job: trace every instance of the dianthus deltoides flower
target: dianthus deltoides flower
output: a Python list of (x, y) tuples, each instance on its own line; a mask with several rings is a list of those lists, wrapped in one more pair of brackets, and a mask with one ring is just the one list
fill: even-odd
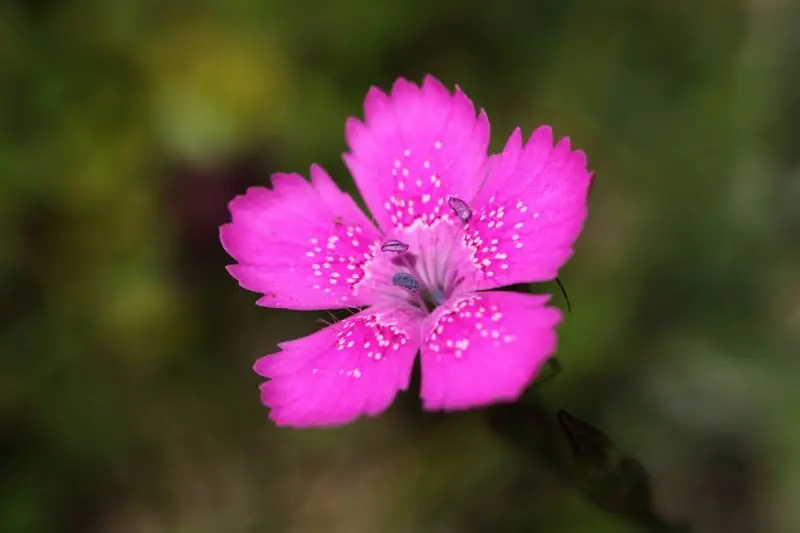
[(415, 357), (420, 352), (423, 407), (428, 410), (457, 410), (516, 400), (555, 350), (560, 311), (546, 305), (550, 297), (495, 290), (513, 284), (553, 280), (570, 255), (587, 215), (587, 195), (591, 180), (582, 151), (572, 151), (568, 137), (554, 143), (551, 128), (542, 126), (525, 143), (519, 128), (513, 132), (501, 154), (488, 157), (489, 121), (458, 88), (452, 93), (429, 75), (420, 87), (401, 78), (396, 81), (389, 96), (373, 87), (365, 97), (365, 120), (347, 119), (346, 138), (350, 151), (343, 157), (376, 222), (376, 226), (318, 165), (311, 166), (309, 182), (297, 174), (274, 174), (271, 188), (252, 187), (229, 203), (232, 221), (220, 228), (223, 247), (238, 263), (227, 268), (242, 287), (261, 294), (258, 305), (298, 310), (359, 309), (355, 314), (306, 337), (279, 344), (280, 352), (259, 358), (253, 369), (268, 380), (261, 387), (261, 398), (277, 425), (301, 427), (342, 425), (364, 415), (376, 415), (388, 408), (398, 391), (407, 388)]

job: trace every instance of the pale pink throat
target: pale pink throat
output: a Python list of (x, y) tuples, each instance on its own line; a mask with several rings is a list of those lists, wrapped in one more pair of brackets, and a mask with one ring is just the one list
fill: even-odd
[(376, 247), (374, 259), (364, 266), (365, 276), (354, 288), (357, 293), (370, 295), (374, 305), (387, 304), (410, 306), (425, 313), (430, 313), (452, 297), (476, 289), (475, 279), (480, 273), (475, 267), (473, 261), (475, 249), (466, 242), (466, 229), (473, 212), (465, 201), (455, 197), (449, 197), (448, 202), (455, 216), (444, 214), (429, 223), (418, 219), (410, 225), (393, 231), (391, 236)]

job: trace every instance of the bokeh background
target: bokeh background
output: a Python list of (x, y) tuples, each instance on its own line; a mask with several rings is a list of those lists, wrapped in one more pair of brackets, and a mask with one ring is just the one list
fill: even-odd
[[(255, 532), (340, 533), (627, 532), (638, 528), (590, 504), (546, 461), (513, 447), (488, 428), (482, 412), (426, 415), (408, 394), (383, 416), (328, 431), (278, 430), (265, 418), (251, 364), (280, 340), (314, 331), (322, 314), (263, 309), (229, 277), (217, 232), (230, 198), (276, 171), (306, 171), (312, 162), (323, 163), (351, 193), (354, 188), (342, 162), (344, 118), (359, 114), (368, 86), (388, 87), (401, 74), (419, 82), (426, 72), (464, 89), (492, 120), (494, 150), (500, 148), (513, 127), (548, 123), (587, 152), (596, 176), (589, 223), (563, 276), (574, 308), (560, 330), (559, 358), (565, 370), (540, 393), (549, 409), (563, 408), (604, 430), (651, 473), (658, 513), (691, 524), (694, 532), (800, 532), (800, 134), (800, 5), (788, 0), (497, 0), (404, 0), (202, 1), (8, 0), (0, 3), (0, 525), (2, 533), (234, 533)], [(540, 287), (564, 305), (556, 285)]]

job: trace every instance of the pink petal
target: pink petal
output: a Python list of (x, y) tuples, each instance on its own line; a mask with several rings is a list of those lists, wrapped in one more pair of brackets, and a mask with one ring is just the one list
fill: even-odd
[(426, 410), (454, 410), (483, 406), (497, 402), (511, 402), (517, 400), (543, 364), (554, 352), (556, 345), (555, 327), (562, 317), (557, 309), (545, 306), (550, 297), (500, 291), (468, 294), (451, 300), (436, 310), (424, 323), (421, 353), (422, 373), (421, 397)]
[(259, 305), (292, 309), (324, 309), (363, 305), (367, 302), (353, 293), (353, 285), (363, 277), (365, 265), (373, 255), (372, 245), (378, 242), (379, 234), (351, 198), (340, 190), (320, 167), (311, 166), (311, 183), (296, 174), (275, 174), (272, 180), (273, 189), (253, 187), (229, 203), (233, 222), (221, 226), (220, 237), (224, 248), (238, 263), (227, 268), (244, 288), (264, 295), (257, 301)]
[(371, 211), (382, 228), (406, 227), (418, 219), (431, 223), (443, 214), (450, 214), (446, 200), (451, 194), (468, 201), (475, 194), (484, 176), (489, 136), (489, 122), (483, 111), (477, 116), (472, 102), (457, 87), (454, 95), (432, 76), (427, 76), (420, 87), (401, 78), (395, 82), (389, 97), (373, 86), (366, 97), (364, 124), (353, 117), (346, 124), (346, 138), (351, 151), (344, 159)]
[(280, 426), (308, 427), (341, 425), (350, 422), (363, 415), (374, 416), (388, 408), (398, 391), (407, 388), (414, 359), (419, 346), (421, 315), (397, 310), (382, 312), (373, 309), (362, 312), (304, 338), (281, 344), (281, 352), (263, 357), (256, 362), (254, 369), (258, 374), (272, 379), (261, 386), (261, 401), (271, 409), (270, 417)]
[(466, 240), (476, 250), (473, 262), (484, 274), (479, 288), (493, 288), (518, 283), (551, 280), (555, 278), (559, 269), (571, 257), (573, 244), (581, 231), (588, 212), (587, 198), (592, 176), (587, 169), (586, 157), (582, 151), (571, 151), (569, 138), (563, 138), (554, 147), (551, 127), (543, 126), (535, 131), (524, 147), (519, 129), (513, 133), (502, 154), (494, 157), (488, 177), (473, 205), (474, 213), (466, 233)]

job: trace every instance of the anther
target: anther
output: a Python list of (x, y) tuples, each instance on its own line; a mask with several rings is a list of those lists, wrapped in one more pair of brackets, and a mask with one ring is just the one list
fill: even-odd
[(381, 251), (386, 252), (390, 252), (401, 253), (405, 252), (409, 249), (409, 245), (398, 240), (391, 239), (382, 244)]
[(398, 272), (393, 275), (392, 279), (392, 283), (396, 286), (401, 287), (412, 293), (417, 293), (419, 290), (419, 283), (411, 274), (404, 272)]
[(462, 200), (456, 197), (452, 196), (447, 200), (450, 207), (461, 221), (466, 224), (470, 219), (472, 215), (472, 212), (468, 205)]

